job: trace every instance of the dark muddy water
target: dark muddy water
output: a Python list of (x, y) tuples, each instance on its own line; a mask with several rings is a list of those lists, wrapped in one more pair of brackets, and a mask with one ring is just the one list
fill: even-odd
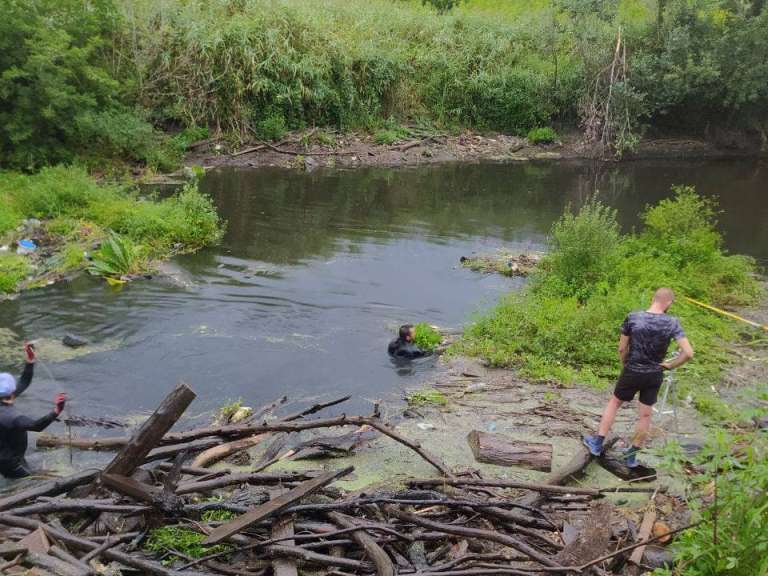
[(386, 354), (386, 344), (400, 322), (422, 320), (455, 329), (516, 284), (513, 279), (475, 274), (458, 266), (460, 256), (503, 246), (522, 250), (543, 248), (548, 228), (568, 203), (577, 206), (597, 188), (604, 200), (618, 208), (623, 226), (631, 228), (643, 206), (668, 195), (671, 184), (693, 184), (703, 193), (718, 196), (724, 211), (721, 222), (730, 249), (768, 262), (768, 166), (744, 162), (714, 163), (644, 162), (599, 167), (583, 164), (459, 165), (409, 169), (373, 169), (305, 174), (270, 170), (223, 170), (209, 174), (203, 183), (229, 224), (223, 245), (173, 262), (182, 285), (160, 279), (132, 283), (118, 292), (88, 277), (25, 294), (15, 301), (0, 303), (0, 325), (28, 338), (58, 339), (69, 331), (108, 349), (70, 360), (48, 363), (56, 382), (41, 371), (23, 404), (30, 411), (40, 411), (59, 388), (70, 393), (73, 413), (88, 416), (128, 416), (152, 408), (179, 379), (190, 383), (200, 396), (193, 409), (197, 414), (240, 396), (250, 405), (261, 405), (285, 393), (293, 399), (354, 395), (350, 411), (367, 410), (370, 399), (398, 397), (403, 389), (415, 385), (431, 367), (430, 360), (407, 368), (392, 366)]

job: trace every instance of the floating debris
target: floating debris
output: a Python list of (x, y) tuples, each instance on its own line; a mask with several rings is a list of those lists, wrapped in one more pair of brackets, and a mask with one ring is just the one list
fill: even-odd
[(475, 255), (468, 257), (462, 256), (459, 261), (463, 266), (475, 271), (486, 273), (498, 273), (510, 277), (515, 276), (526, 277), (534, 270), (539, 263), (543, 255), (538, 253), (520, 254), (515, 254), (505, 251), (500, 251), (495, 254), (485, 255)]

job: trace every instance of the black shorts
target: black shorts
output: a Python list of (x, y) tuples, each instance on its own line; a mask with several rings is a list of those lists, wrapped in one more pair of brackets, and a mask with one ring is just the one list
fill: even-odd
[(639, 401), (644, 404), (650, 406), (654, 405), (657, 400), (659, 390), (663, 381), (663, 372), (654, 372), (646, 373), (629, 371), (625, 369), (621, 374), (615, 387), (614, 394), (619, 400), (626, 401), (631, 401), (639, 391)]

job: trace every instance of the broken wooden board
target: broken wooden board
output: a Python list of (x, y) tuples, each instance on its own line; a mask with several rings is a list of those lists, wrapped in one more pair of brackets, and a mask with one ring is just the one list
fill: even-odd
[(473, 430), (467, 435), (467, 440), (477, 462), (506, 466), (517, 466), (529, 469), (548, 472), (551, 470), (553, 448), (551, 444), (516, 441), (498, 434), (494, 434)]
[(281, 495), (217, 528), (202, 542), (206, 545), (215, 544), (243, 530), (249, 526), (263, 519), (278, 513), (292, 504), (326, 486), (337, 479), (351, 473), (354, 469), (353, 465), (340, 470), (328, 472), (306, 481), (286, 493)]

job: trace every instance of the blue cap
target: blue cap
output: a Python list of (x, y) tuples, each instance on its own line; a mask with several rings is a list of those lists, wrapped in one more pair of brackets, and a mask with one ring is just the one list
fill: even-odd
[(5, 373), (0, 373), (0, 398), (4, 398), (12, 396), (16, 390), (16, 379), (11, 374)]

